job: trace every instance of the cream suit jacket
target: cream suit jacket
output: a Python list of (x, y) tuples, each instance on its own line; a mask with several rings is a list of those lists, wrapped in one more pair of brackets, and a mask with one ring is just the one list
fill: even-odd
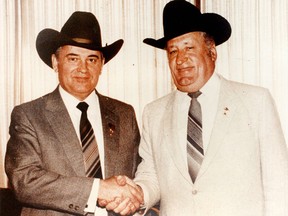
[[(32, 216), (53, 215), (57, 216), (72, 215), (84, 215), (84, 209), (91, 191), (93, 179), (85, 177), (85, 171), (81, 146), (69, 115), (57, 88), (54, 92), (33, 101), (15, 107), (11, 115), (10, 136), (7, 147), (5, 166), (7, 175), (17, 197), (24, 205), (22, 215)], [(99, 100), (102, 123), (104, 142), (105, 166), (105, 175), (107, 178), (114, 175), (124, 174), (133, 178), (138, 162), (138, 148), (140, 137), (135, 114), (133, 107), (124, 103), (97, 93)]]
[[(148, 208), (160, 199), (160, 215), (171, 216), (272, 216), (288, 216), (288, 153), (277, 112), (272, 98), (266, 89), (251, 86), (229, 81), (221, 77), (221, 84), (218, 108), (212, 133), (206, 154), (196, 180), (193, 185), (187, 170), (187, 157), (179, 149), (177, 129), (175, 98), (174, 92), (146, 106), (143, 115), (143, 132), (139, 152), (143, 159), (138, 167), (135, 180), (137, 184), (141, 185), (144, 191), (146, 204)], [(224, 114), (226, 106), (229, 110)]]

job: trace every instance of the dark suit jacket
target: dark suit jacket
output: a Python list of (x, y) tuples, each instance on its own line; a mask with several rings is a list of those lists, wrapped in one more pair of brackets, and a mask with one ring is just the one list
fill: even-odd
[[(7, 149), (5, 161), (5, 167), (8, 178), (15, 192), (16, 196), (24, 205), (22, 215), (82, 215), (91, 190), (93, 179), (85, 177), (85, 172), (81, 147), (71, 120), (57, 88), (53, 92), (33, 101), (15, 107), (11, 114), (10, 137), (7, 145)], [(124, 174), (132, 178), (134, 174), (139, 161), (138, 148), (140, 136), (134, 110), (132, 106), (108, 97), (103, 96), (96, 92), (99, 98), (103, 128), (105, 159), (105, 172), (106, 178), (115, 175)]]

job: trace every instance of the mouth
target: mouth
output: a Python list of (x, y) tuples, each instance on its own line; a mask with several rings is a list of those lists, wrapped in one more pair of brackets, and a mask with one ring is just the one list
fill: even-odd
[(189, 72), (195, 68), (192, 66), (190, 67), (182, 67), (176, 68), (179, 73)]
[(178, 84), (182, 86), (186, 86), (191, 85), (194, 81), (194, 67), (183, 67), (181, 68), (177, 68), (177, 75), (178, 73), (177, 77), (179, 78), (177, 78)]
[(74, 81), (75, 80), (78, 82), (85, 82), (89, 80), (89, 77), (82, 77), (76, 76), (78, 77), (74, 77)]
[(180, 68), (177, 68), (178, 77), (181, 78), (185, 78), (189, 79), (189, 78), (193, 77), (195, 72), (194, 67), (184, 67)]

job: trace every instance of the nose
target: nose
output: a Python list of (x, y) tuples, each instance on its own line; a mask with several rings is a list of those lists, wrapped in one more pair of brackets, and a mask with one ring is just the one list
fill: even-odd
[(87, 71), (87, 66), (85, 61), (80, 61), (78, 68), (78, 71), (82, 73), (86, 73)]
[(177, 57), (176, 62), (179, 66), (180, 65), (187, 61), (188, 59), (188, 58), (185, 52), (183, 51), (179, 51)]

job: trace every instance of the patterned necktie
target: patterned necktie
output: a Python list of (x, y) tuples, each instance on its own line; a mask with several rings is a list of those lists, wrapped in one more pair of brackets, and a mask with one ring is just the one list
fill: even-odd
[(191, 102), (190, 104), (188, 117), (187, 136), (187, 149), (188, 167), (189, 173), (193, 182), (195, 182), (197, 175), (203, 160), (204, 154), (203, 148), (202, 133), (202, 117), (201, 106), (197, 99), (197, 97), (202, 93), (199, 91), (196, 92), (187, 94), (191, 97)]
[(86, 175), (88, 177), (102, 178), (102, 174), (100, 161), (98, 149), (96, 140), (93, 129), (87, 117), (87, 110), (89, 106), (86, 102), (80, 102), (77, 106), (78, 109), (82, 111), (80, 122), (80, 134), (82, 145), (83, 154), (85, 167)]

